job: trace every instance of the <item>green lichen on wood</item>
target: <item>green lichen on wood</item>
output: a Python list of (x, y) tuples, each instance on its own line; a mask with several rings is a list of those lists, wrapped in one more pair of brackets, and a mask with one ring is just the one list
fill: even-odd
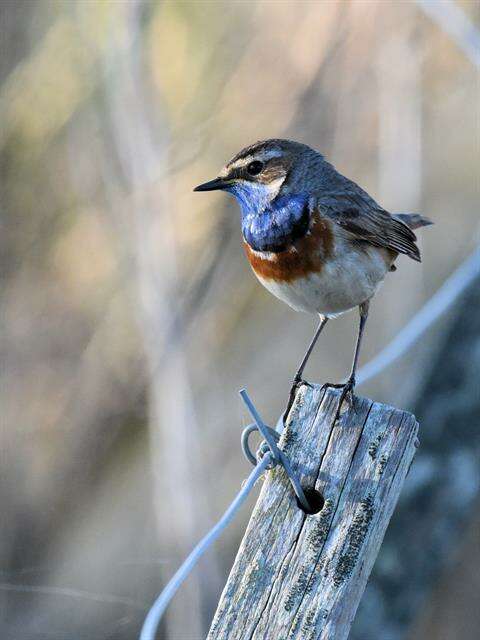
[(292, 423), (298, 421), (300, 414), (300, 412), (305, 403), (305, 392), (302, 387), (298, 392), (292, 407), (289, 412), (285, 426), (286, 430), (290, 427)]
[(302, 566), (299, 575), (284, 601), (284, 610), (290, 613), (296, 604), (303, 596), (306, 593), (311, 589), (311, 585), (309, 585), (310, 577), (312, 569), (310, 562)]
[(307, 612), (302, 630), (307, 633), (315, 623), (316, 615), (316, 611), (315, 609), (311, 609)]
[(386, 465), (388, 461), (388, 456), (384, 454), (385, 455), (382, 455), (379, 461), (377, 470), (379, 475), (381, 476), (383, 473)]
[(319, 629), (320, 620), (323, 627), (324, 622), (328, 617), (328, 610), (324, 608), (311, 607), (307, 612), (304, 622), (302, 626), (303, 637), (310, 639), (317, 638)]
[(300, 626), (300, 617), (296, 616), (292, 625), (291, 629), (289, 630), (288, 639), (291, 640), (297, 637), (297, 633)]
[(320, 553), (328, 533), (330, 522), (330, 517), (333, 510), (333, 500), (327, 499), (321, 513), (318, 517), (307, 537), (308, 553), (306, 558), (306, 562), (302, 567), (299, 574), (293, 586), (288, 593), (284, 603), (284, 609), (288, 612), (292, 611), (294, 607), (303, 596), (311, 591), (313, 584), (311, 578), (312, 570)]
[(356, 564), (363, 544), (375, 511), (374, 506), (374, 498), (370, 493), (366, 498), (361, 501), (359, 513), (355, 517), (347, 533), (347, 540), (346, 547), (339, 560), (335, 570), (333, 578), (335, 586), (339, 586), (350, 577)]
[(384, 436), (384, 432), (380, 432), (377, 436), (370, 444), (368, 451), (369, 454), (373, 461), (374, 460), (375, 460), (380, 443)]
[(282, 434), (281, 442), (282, 446), (282, 450), (286, 453), (293, 446), (296, 441), (297, 437), (297, 433), (293, 430), (290, 421), (286, 426)]
[(316, 518), (316, 521), (308, 535), (307, 540), (308, 547), (315, 556), (320, 552), (328, 533), (330, 525), (330, 521), (333, 510), (334, 503), (331, 498), (325, 500), (324, 505), (320, 513)]
[(316, 563), (329, 531), (330, 523), (330, 519), (333, 511), (334, 503), (332, 499), (327, 499), (322, 510), (318, 516), (314, 516), (316, 521), (313, 525), (306, 539), (308, 551), (306, 562), (302, 567), (293, 587), (290, 590), (284, 602), (284, 609), (290, 613), (297, 601), (312, 589), (313, 585), (311, 578), (312, 570)]

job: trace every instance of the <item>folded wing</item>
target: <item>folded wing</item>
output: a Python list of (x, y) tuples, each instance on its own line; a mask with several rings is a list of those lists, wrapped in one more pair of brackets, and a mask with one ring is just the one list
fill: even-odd
[(317, 203), (320, 215), (327, 217), (338, 225), (356, 240), (367, 242), (375, 246), (384, 248), (395, 252), (404, 254), (417, 261), (421, 261), (420, 253), (416, 243), (416, 236), (406, 223), (384, 210), (369, 196), (358, 187), (358, 191), (325, 194), (319, 197)]

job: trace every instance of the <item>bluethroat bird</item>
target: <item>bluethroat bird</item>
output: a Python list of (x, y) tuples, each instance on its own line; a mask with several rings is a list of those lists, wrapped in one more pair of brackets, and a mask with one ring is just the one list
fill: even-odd
[(283, 139), (259, 141), (243, 149), (228, 162), (216, 178), (196, 187), (195, 191), (225, 190), (235, 196), (241, 208), (241, 224), (246, 255), (257, 278), (270, 292), (296, 310), (320, 315), (319, 325), (294, 377), (284, 418), (288, 415), (309, 357), (328, 320), (358, 306), (360, 317), (359, 328), (350, 376), (343, 385), (326, 384), (343, 389), (339, 407), (348, 393), (353, 396), (358, 358), (370, 302), (388, 272), (397, 270), (394, 264), (399, 254), (404, 254), (417, 261), (421, 260), (414, 229), (431, 224), (430, 220), (420, 215), (404, 213), (391, 214), (382, 208), (358, 185), (338, 172), (322, 155), (305, 144)]

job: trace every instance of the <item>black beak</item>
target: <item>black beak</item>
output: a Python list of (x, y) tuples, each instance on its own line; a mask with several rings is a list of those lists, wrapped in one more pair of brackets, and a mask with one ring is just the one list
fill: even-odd
[(195, 192), (207, 191), (220, 190), (224, 189), (229, 183), (229, 181), (219, 177), (205, 183), (199, 185), (194, 188)]

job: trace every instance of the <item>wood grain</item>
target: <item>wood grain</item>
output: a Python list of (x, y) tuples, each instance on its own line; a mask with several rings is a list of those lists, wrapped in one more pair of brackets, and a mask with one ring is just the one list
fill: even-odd
[(278, 466), (268, 473), (220, 601), (207, 640), (263, 640), (268, 639), (342, 640), (346, 638), (416, 448), (418, 425), (413, 415), (361, 398), (355, 398), (354, 408), (345, 404), (336, 423), (339, 394), (337, 390), (303, 386), (298, 393), (280, 442), (303, 486), (314, 486), (324, 497), (325, 503), (319, 514), (307, 515), (299, 509), (284, 470)]

